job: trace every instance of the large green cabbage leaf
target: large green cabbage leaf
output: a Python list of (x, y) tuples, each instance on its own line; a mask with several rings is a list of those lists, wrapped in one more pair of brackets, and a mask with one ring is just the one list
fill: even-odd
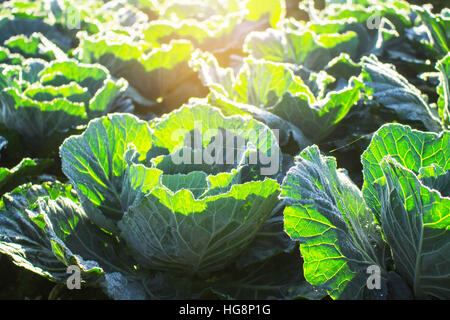
[[(287, 206), (284, 212), (286, 231), (293, 240), (300, 241), (300, 250), (304, 260), (303, 268), (306, 280), (311, 284), (327, 290), (331, 297), (345, 299), (368, 299), (372, 298), (383, 299), (387, 298), (387, 291), (386, 284), (388, 276), (384, 254), (382, 237), (379, 229), (376, 225), (370, 210), (366, 205), (361, 192), (349, 178), (344, 170), (336, 169), (336, 159), (322, 156), (316, 145), (305, 149), (296, 159), (295, 166), (290, 169), (283, 183), (280, 198), (285, 200)], [(377, 265), (381, 269), (382, 285), (382, 290), (369, 290), (367, 286), (367, 271), (369, 266)]]
[[(381, 224), (386, 240), (392, 251), (393, 258), (397, 271), (413, 290), (415, 298), (424, 299), (431, 298), (448, 299), (450, 295), (449, 287), (450, 283), (450, 234), (449, 230), (450, 222), (450, 197), (442, 195), (439, 189), (431, 189), (421, 182), (417, 175), (404, 167), (392, 157), (384, 157), (380, 164), (383, 172), (383, 178), (375, 184), (378, 198), (381, 204)], [(448, 174), (444, 177), (448, 181)]]
[(426, 128), (431, 131), (438, 132), (442, 129), (442, 123), (436, 111), (429, 104), (427, 100), (418, 89), (411, 84), (390, 65), (379, 62), (378, 59), (372, 56), (363, 58), (363, 74), (366, 91), (367, 94), (377, 100), (382, 105), (387, 108), (394, 110), (398, 115), (401, 120), (421, 121)]
[(450, 16), (447, 9), (446, 13), (443, 9), (441, 14), (436, 15), (431, 12), (429, 8), (425, 8), (417, 6), (414, 6), (413, 8), (427, 28), (429, 36), (429, 42), (433, 45), (433, 50), (438, 51), (441, 56), (446, 55), (450, 50)]
[(440, 82), (437, 90), (438, 95), (439, 93), (438, 104), (439, 115), (443, 123), (448, 130), (450, 127), (450, 52), (444, 58), (437, 63), (436, 68), (440, 73), (439, 77)]
[(431, 297), (448, 299), (448, 278), (450, 271), (450, 262), (448, 258), (450, 252), (448, 227), (450, 223), (449, 208), (448, 178), (450, 173), (449, 132), (445, 131), (439, 134), (420, 132), (404, 126), (391, 124), (383, 126), (374, 136), (370, 145), (362, 157), (365, 178), (363, 194), (380, 223), (387, 241), (392, 250), (394, 261), (399, 274), (404, 278), (413, 290), (415, 296), (419, 298)]
[(444, 172), (450, 170), (450, 156), (449, 141), (450, 135), (448, 131), (442, 132), (441, 134), (429, 133), (413, 130), (410, 127), (396, 124), (382, 126), (374, 135), (369, 146), (362, 156), (361, 160), (364, 168), (363, 172), (364, 178), (363, 193), (368, 204), (372, 209), (376, 217), (379, 219), (382, 213), (380, 199), (377, 195), (374, 184), (377, 180), (383, 177), (383, 171), (380, 164), (383, 159), (388, 156), (394, 159), (401, 165), (419, 175), (421, 169), (432, 165), (436, 165), (443, 169)]

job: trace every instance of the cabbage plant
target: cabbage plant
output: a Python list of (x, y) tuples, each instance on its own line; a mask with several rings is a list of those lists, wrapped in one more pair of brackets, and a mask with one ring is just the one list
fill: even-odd
[[(257, 164), (248, 164), (246, 158), (255, 152), (265, 155), (278, 152), (277, 141), (269, 129), (254, 120), (238, 118), (224, 118), (218, 111), (199, 105), (191, 108), (186, 106), (170, 115), (162, 118), (150, 128), (147, 124), (127, 115), (115, 115), (91, 122), (85, 133), (78, 137), (69, 138), (61, 147), (62, 169), (73, 184), (89, 218), (103, 229), (120, 234), (134, 251), (138, 260), (148, 268), (173, 269), (185, 272), (200, 272), (215, 271), (223, 267), (249, 243), (277, 203), (278, 185), (276, 180), (263, 178)], [(245, 144), (238, 147), (235, 157), (226, 156), (227, 151), (232, 151), (222, 135), (234, 134), (245, 139)], [(213, 142), (215, 148), (220, 140), (220, 149), (212, 150), (213, 155), (209, 158), (208, 146)], [(193, 136), (185, 141), (185, 135)], [(192, 146), (189, 139), (195, 140)], [(200, 155), (206, 159), (198, 159)]]
[(203, 89), (200, 82), (194, 72), (189, 68), (188, 62), (191, 58), (193, 46), (188, 40), (175, 40), (157, 47), (153, 47), (148, 43), (130, 36), (107, 31), (101, 33), (90, 35), (85, 32), (79, 32), (77, 36), (81, 41), (74, 53), (77, 59), (85, 63), (99, 63), (106, 67), (116, 77), (124, 77), (141, 97), (137, 98), (140, 105), (155, 107), (156, 104), (162, 111), (168, 111), (185, 103), (190, 96), (202, 96)]
[(107, 69), (99, 65), (81, 64), (74, 60), (56, 60), (49, 63), (40, 59), (24, 59), (20, 65), (0, 64), (0, 108), (1, 112), (0, 121), (10, 128), (15, 130), (26, 139), (33, 139), (36, 149), (42, 146), (46, 139), (59, 136), (81, 124), (85, 124), (92, 118), (117, 110), (132, 110), (133, 104), (122, 96), (128, 85), (124, 79), (117, 80), (112, 78)]
[[(291, 135), (301, 148), (309, 145), (310, 141), (318, 143), (331, 134), (341, 120), (346, 116), (361, 97), (362, 79), (353, 73), (336, 86), (337, 79), (323, 71), (319, 73), (308, 74), (309, 86), (297, 72), (296, 65), (251, 58), (246, 58), (240, 68), (236, 71), (231, 68), (221, 68), (215, 58), (210, 53), (198, 53), (191, 61), (192, 67), (198, 69), (204, 85), (209, 87), (211, 92), (209, 100), (218, 105), (228, 114), (250, 114), (283, 134), (280, 138), (280, 142), (283, 146)], [(341, 55), (338, 60), (346, 59)]]
[(244, 46), (244, 50), (250, 54), (253, 58), (260, 59), (264, 59), (269, 61), (290, 63), (303, 66), (311, 70), (320, 70), (326, 66), (329, 61), (333, 58), (344, 52), (350, 54), (353, 58), (357, 58), (359, 40), (355, 31), (346, 31), (346, 24), (340, 21), (339, 22), (327, 21), (323, 24), (319, 24), (295, 25), (291, 20), (285, 20), (279, 29), (270, 29), (260, 32), (252, 32), (247, 36)]
[(386, 124), (375, 133), (369, 146), (362, 156), (364, 183), (362, 191), (349, 179), (346, 171), (338, 168), (334, 158), (321, 155), (317, 146), (308, 147), (297, 157), (295, 166), (290, 169), (282, 185), (281, 198), (286, 201), (285, 218), (285, 229), (291, 238), (300, 242), (300, 248), (304, 261), (303, 269), (307, 282), (327, 291), (332, 298), (345, 299), (448, 299), (450, 280), (450, 236), (449, 141), (450, 135), (447, 130), (438, 134), (413, 130), (409, 127), (397, 124)]

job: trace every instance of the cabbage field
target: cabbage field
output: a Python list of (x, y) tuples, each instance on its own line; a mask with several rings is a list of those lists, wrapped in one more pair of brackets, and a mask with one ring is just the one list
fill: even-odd
[(450, 299), (450, 7), (447, 1), (359, 0), (13, 0), (0, 2), (0, 299), (117, 300), (338, 300)]

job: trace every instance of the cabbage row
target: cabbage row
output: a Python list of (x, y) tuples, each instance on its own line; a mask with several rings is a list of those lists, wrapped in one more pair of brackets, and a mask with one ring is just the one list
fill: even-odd
[[(192, 1), (166, 0), (35, 0), (0, 1), (0, 281), (0, 298), (101, 299), (403, 299), (450, 299), (450, 10), (439, 3), (418, 6), (407, 1), (359, 0), (355, 1), (225, 0)], [(78, 272), (81, 290), (71, 290), (71, 269)]]

